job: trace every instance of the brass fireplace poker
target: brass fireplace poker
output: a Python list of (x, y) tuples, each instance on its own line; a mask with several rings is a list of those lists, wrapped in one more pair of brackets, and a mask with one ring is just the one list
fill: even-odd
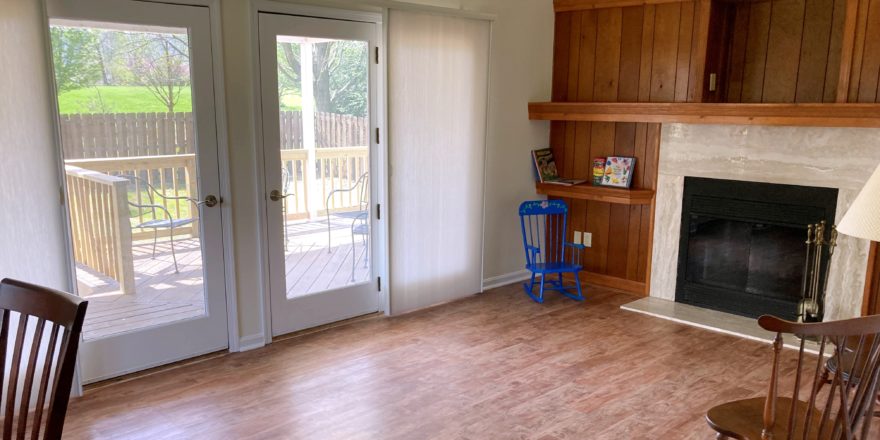
[[(807, 225), (807, 239), (805, 243), (807, 248), (802, 287), (802, 299), (799, 304), (798, 317), (799, 321), (814, 321), (820, 319), (820, 295), (824, 293), (827, 287), (831, 258), (837, 243), (837, 233), (836, 226), (832, 225), (826, 239), (826, 223), (824, 220), (816, 224)], [(827, 250), (828, 257), (823, 267), (823, 256)]]

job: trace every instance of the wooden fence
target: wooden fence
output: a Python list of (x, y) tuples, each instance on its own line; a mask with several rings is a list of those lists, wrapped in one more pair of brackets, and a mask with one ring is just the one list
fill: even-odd
[(74, 252), (76, 261), (118, 281), (122, 293), (133, 293), (135, 288), (132, 248), (132, 239), (127, 197), (128, 180), (126, 179), (70, 165), (65, 166)]
[[(70, 114), (61, 116), (62, 144), (65, 159), (105, 158), (185, 154), (194, 153), (193, 113), (121, 113), (117, 114)], [(336, 148), (357, 145), (368, 145), (369, 131), (369, 122), (367, 118), (340, 114), (318, 112), (315, 117), (317, 148)], [(281, 112), (280, 124), (282, 149), (303, 149), (302, 115), (299, 111)]]

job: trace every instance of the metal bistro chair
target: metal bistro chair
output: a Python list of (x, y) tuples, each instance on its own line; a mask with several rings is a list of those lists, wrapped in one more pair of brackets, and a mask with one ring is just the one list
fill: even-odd
[(2, 316), (0, 327), (0, 359), (9, 369), (0, 370), (0, 398), (5, 406), (5, 414), (2, 418), (2, 438), (61, 439), (76, 363), (76, 357), (88, 302), (71, 294), (7, 278), (0, 281), (0, 309)]
[[(175, 269), (175, 274), (179, 272), (174, 246), (174, 229), (194, 223), (194, 218), (187, 218), (175, 219), (167, 208), (162, 204), (156, 203), (154, 196), (161, 198), (163, 201), (176, 200), (183, 200), (193, 203), (197, 210), (202, 203), (192, 198), (181, 196), (168, 196), (157, 190), (155, 187), (145, 180), (133, 175), (124, 176), (137, 187), (139, 185), (144, 185), (147, 189), (147, 194), (149, 203), (146, 204), (129, 201), (128, 204), (138, 210), (139, 214), (143, 214), (145, 210), (152, 213), (152, 219), (133, 226), (133, 228), (148, 229), (152, 229), (154, 233), (152, 256), (155, 259), (158, 234), (159, 229), (168, 229), (170, 236), (170, 246)], [(163, 212), (164, 218), (157, 218), (157, 209)]]
[(369, 181), (369, 172), (364, 172), (351, 187), (333, 190), (328, 195), (325, 207), (327, 217), (328, 237), (328, 252), (332, 252), (331, 224), (330, 219), (331, 214), (330, 209), (330, 202), (333, 196), (338, 193), (346, 193), (357, 192), (358, 198), (358, 209), (355, 211), (333, 213), (334, 216), (353, 219), (350, 227), (352, 242), (352, 269), (351, 280), (354, 281), (355, 277), (355, 269), (357, 256), (354, 250), (355, 240), (355, 236), (360, 236), (367, 252), (364, 259), (364, 267), (367, 267), (369, 260), (369, 252), (368, 247), (370, 231), (369, 222), (369, 194), (370, 190)]
[(284, 247), (285, 253), (288, 249), (289, 233), (287, 226), (287, 222), (288, 206), (287, 197), (294, 196), (293, 192), (288, 192), (291, 181), (291, 176), (286, 165), (282, 165), (281, 171), (282, 191), (284, 194), (284, 199), (282, 205), (282, 223), (284, 243)]
[[(542, 303), (546, 280), (550, 285), (549, 289), (558, 291), (565, 296), (580, 301), (584, 300), (578, 273), (583, 269), (579, 256), (586, 246), (565, 241), (568, 208), (564, 201), (558, 200), (539, 201), (524, 201), (519, 208), (524, 248), (526, 256), (525, 268), (531, 272), (531, 281), (524, 284), (525, 291), (535, 302)], [(564, 273), (573, 273), (577, 294), (572, 293), (563, 283)], [(537, 274), (541, 276), (538, 296), (533, 293)], [(553, 274), (558, 276), (558, 280), (546, 279)], [(570, 249), (569, 259), (566, 259), (566, 249)]]

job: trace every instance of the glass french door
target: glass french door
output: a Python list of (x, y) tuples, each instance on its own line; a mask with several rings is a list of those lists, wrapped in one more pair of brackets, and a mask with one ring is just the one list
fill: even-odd
[(82, 380), (87, 383), (226, 348), (228, 344), (224, 259), (221, 227), (220, 188), (209, 13), (208, 8), (124, 0), (49, 0), (48, 5), (54, 74), (56, 84), (70, 231), (75, 262), (78, 294), (89, 300), (80, 354)]
[(374, 54), (377, 25), (368, 23), (260, 13), (259, 18), (261, 101), (269, 254), (271, 326), (274, 336), (374, 312), (380, 308), (375, 246), (381, 225), (376, 213), (375, 136), (374, 88), (376, 73)]

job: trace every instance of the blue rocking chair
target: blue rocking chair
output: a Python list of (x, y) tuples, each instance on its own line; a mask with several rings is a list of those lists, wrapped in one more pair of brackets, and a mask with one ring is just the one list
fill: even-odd
[[(578, 301), (584, 300), (578, 274), (583, 268), (580, 262), (580, 255), (585, 246), (565, 241), (568, 208), (564, 201), (558, 200), (523, 201), (519, 209), (526, 260), (525, 268), (531, 272), (531, 281), (524, 284), (525, 292), (536, 302), (543, 303), (545, 284), (549, 284), (548, 290), (555, 290), (568, 297)], [(576, 294), (572, 293), (563, 283), (563, 273), (574, 273)], [(537, 275), (541, 275), (538, 295), (533, 294)], [(554, 280), (547, 277), (554, 274), (559, 277)], [(565, 254), (570, 249), (570, 256), (566, 261)]]

